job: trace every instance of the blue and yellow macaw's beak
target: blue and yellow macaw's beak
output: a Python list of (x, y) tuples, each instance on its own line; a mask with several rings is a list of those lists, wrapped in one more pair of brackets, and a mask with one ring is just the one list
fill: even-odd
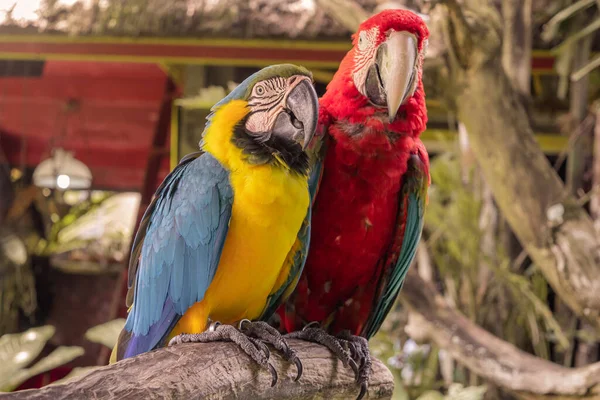
[(318, 120), (318, 100), (316, 92), (309, 77), (302, 75), (294, 75), (289, 78), (289, 83), (287, 91), (284, 96), (283, 109), (277, 116), (272, 129), (272, 133), (278, 136), (287, 138), (301, 145), (304, 151), (309, 144), (315, 133)]

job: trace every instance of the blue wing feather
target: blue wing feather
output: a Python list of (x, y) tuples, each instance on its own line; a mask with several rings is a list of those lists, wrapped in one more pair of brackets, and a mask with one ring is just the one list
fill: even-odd
[(125, 329), (129, 334), (123, 344), (126, 348), (120, 351), (127, 357), (151, 350), (161, 343), (174, 325), (190, 306), (202, 299), (215, 274), (228, 229), (233, 199), (233, 194), (229, 181), (229, 174), (215, 158), (207, 153), (184, 159), (164, 180), (145, 216), (137, 235), (132, 256), (140, 255), (134, 262), (135, 285), (131, 284), (134, 291), (132, 308), (126, 322)]

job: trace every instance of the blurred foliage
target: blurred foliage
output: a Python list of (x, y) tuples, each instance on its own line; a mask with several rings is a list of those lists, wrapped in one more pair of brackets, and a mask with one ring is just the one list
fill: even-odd
[[(30, 378), (65, 364), (84, 354), (84, 348), (77, 346), (59, 346), (48, 355), (37, 360), (48, 342), (55, 333), (55, 327), (47, 325), (33, 328), (21, 333), (0, 336), (0, 392), (7, 392), (13, 390)], [(120, 331), (125, 323), (125, 319), (116, 319), (89, 329), (84, 336), (91, 342), (102, 344), (112, 349), (116, 343)], [(62, 383), (69, 379), (89, 372), (100, 367), (94, 366), (90, 367), (74, 368), (66, 377), (52, 384)]]
[(124, 327), (125, 323), (125, 319), (119, 318), (91, 328), (86, 331), (85, 336), (86, 339), (92, 342), (101, 344), (111, 349), (115, 346), (121, 331)]
[(76, 346), (61, 346), (57, 348), (48, 355), (29, 367), (27, 366), (37, 359), (48, 341), (55, 334), (55, 328), (51, 326), (44, 326), (30, 329), (22, 333), (14, 334), (7, 334), (0, 337), (0, 392), (11, 391), (30, 378), (44, 372), (49, 371), (57, 367), (65, 364), (82, 355), (84, 352), (83, 348)]
[(444, 395), (440, 392), (431, 390), (425, 392), (416, 399), (418, 400), (483, 400), (487, 390), (487, 386), (477, 386), (465, 387), (460, 384), (451, 384), (446, 395)]
[(47, 239), (41, 238), (37, 241), (34, 251), (38, 255), (51, 257), (52, 265), (66, 272), (75, 273), (100, 273), (111, 272), (121, 268), (120, 264), (126, 259), (133, 233), (140, 197), (139, 193), (120, 193), (116, 194), (111, 192), (93, 191), (90, 196), (72, 206), (67, 206), (50, 198), (47, 212), (51, 215)]
[[(555, 319), (547, 304), (548, 291), (546, 281), (533, 265), (523, 271), (521, 265), (514, 265), (508, 256), (502, 235), (506, 233), (499, 228), (493, 233), (496, 239), (493, 248), (486, 253), (493, 254), (493, 260), (482, 250), (484, 233), (479, 222), (482, 206), (482, 198), (476, 189), (484, 184), (480, 177), (471, 173), (472, 184), (464, 184), (461, 177), (461, 167), (456, 154), (448, 153), (435, 158), (431, 165), (432, 185), (429, 205), (425, 217), (425, 234), (427, 246), (436, 270), (445, 286), (446, 294), (463, 313), (498, 336), (513, 342), (525, 332), (537, 356), (548, 358), (549, 341), (554, 341), (565, 349), (569, 344), (569, 339)], [(481, 272), (489, 269), (489, 274)]]
[(99, 192), (94, 196), (92, 196), (74, 205), (67, 208), (66, 214), (61, 217), (57, 212), (50, 215), (51, 219), (54, 219), (50, 225), (46, 240), (41, 240), (38, 245), (37, 254), (42, 255), (49, 255), (64, 252), (74, 248), (80, 247), (83, 243), (76, 239), (67, 243), (61, 242), (60, 237), (61, 232), (68, 227), (87, 214), (92, 212), (100, 207), (104, 201), (112, 196), (112, 192)]
[(31, 262), (25, 244), (12, 230), (9, 226), (0, 225), (0, 334), (18, 332), (20, 316), (32, 317), (37, 305), (37, 297), (35, 287), (35, 278), (31, 268)]

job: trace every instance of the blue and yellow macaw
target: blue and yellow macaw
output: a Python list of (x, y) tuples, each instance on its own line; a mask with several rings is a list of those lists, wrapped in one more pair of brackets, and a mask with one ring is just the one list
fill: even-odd
[[(113, 362), (155, 349), (170, 342), (209, 341), (226, 338), (240, 344), (239, 331), (230, 325), (246, 320), (266, 319), (293, 289), (304, 265), (310, 234), (310, 194), (308, 186), (309, 158), (305, 150), (314, 135), (318, 116), (318, 102), (309, 71), (301, 67), (286, 64), (267, 67), (252, 75), (212, 108), (201, 142), (201, 152), (187, 155), (163, 181), (146, 211), (134, 241), (129, 268), (128, 319), (110, 358)], [(249, 355), (265, 366), (266, 358), (257, 353)]]

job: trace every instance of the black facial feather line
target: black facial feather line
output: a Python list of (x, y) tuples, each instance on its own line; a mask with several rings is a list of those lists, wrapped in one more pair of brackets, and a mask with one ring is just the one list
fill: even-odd
[(263, 140), (248, 133), (245, 129), (243, 122), (234, 129), (232, 141), (243, 153), (247, 158), (248, 162), (258, 165), (268, 164), (273, 165), (280, 163), (277, 158), (283, 161), (292, 172), (302, 175), (307, 175), (309, 167), (309, 160), (307, 155), (299, 144), (290, 140), (274, 135), (268, 135), (267, 140)]

